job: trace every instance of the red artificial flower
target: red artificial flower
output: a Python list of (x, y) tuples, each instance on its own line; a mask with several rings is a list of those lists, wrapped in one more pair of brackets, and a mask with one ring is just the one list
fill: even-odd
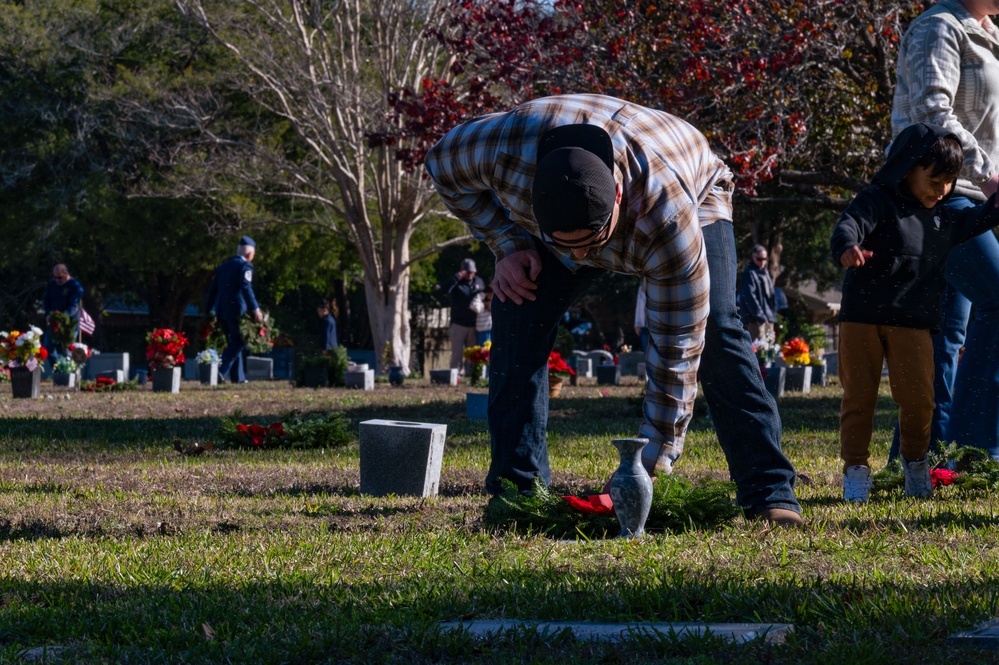
[(267, 426), (255, 424), (236, 424), (236, 431), (255, 446), (261, 447), (275, 438), (285, 437), (286, 433), (282, 422), (274, 422)]
[(941, 468), (935, 468), (930, 471), (931, 482), (934, 488), (944, 485), (952, 485), (959, 474), (952, 470)]
[(549, 356), (548, 361), (548, 370), (549, 374), (566, 374), (575, 375), (575, 371), (570, 367), (568, 365), (558, 352), (552, 351)]
[(41, 360), (45, 360), (48, 358), (49, 354), (45, 347), (41, 347), (36, 355)]
[(588, 514), (607, 515), (614, 513), (613, 503), (609, 494), (602, 494), (598, 495), (590, 495), (585, 499), (573, 496), (563, 496), (562, 498), (577, 511)]

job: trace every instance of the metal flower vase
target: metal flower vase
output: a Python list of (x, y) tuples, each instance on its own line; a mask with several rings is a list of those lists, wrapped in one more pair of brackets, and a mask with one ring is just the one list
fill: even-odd
[(200, 384), (204, 385), (213, 386), (218, 386), (218, 373), (219, 363), (201, 363), (198, 366)]
[(181, 382), (181, 368), (177, 366), (166, 368), (158, 368), (153, 371), (152, 378), (153, 392), (158, 392), (179, 393)]
[(16, 367), (10, 368), (10, 375), (13, 398), (39, 399), (40, 395), (41, 367), (39, 366), (31, 370), (24, 367)]
[(641, 460), (641, 452), (649, 441), (645, 438), (623, 438), (612, 440), (613, 445), (618, 449), (620, 456), (620, 464), (611, 481), (609, 491), (618, 520), (621, 526), (621, 538), (640, 538), (644, 533), (644, 527), (651, 508), (653, 491), (652, 481)]

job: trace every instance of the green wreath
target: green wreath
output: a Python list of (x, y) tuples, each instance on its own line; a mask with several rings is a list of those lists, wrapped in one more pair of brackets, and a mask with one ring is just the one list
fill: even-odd
[(52, 339), (58, 347), (64, 350), (76, 340), (76, 324), (66, 312), (56, 311), (49, 314), (47, 323)]
[(261, 355), (269, 353), (273, 348), (273, 340), (279, 333), (266, 311), (261, 322), (257, 322), (248, 316), (243, 318), (240, 323), (240, 332), (250, 354)]

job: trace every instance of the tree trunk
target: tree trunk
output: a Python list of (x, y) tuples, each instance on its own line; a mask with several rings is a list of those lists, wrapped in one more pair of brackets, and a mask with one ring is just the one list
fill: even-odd
[(389, 366), (398, 365), (409, 371), (411, 356), (411, 335), (408, 303), (409, 291), (409, 268), (393, 272), (390, 283), (383, 289), (378, 277), (367, 270), (364, 285), (368, 308), (369, 322), (371, 327), (378, 374), (387, 372), (386, 360)]

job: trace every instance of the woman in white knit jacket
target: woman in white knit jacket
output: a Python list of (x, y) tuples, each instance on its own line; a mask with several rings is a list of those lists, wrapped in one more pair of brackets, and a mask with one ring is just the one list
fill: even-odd
[[(893, 137), (915, 121), (941, 125), (958, 135), (964, 148), (965, 161), (953, 195), (944, 205), (961, 208), (979, 204), (999, 188), (999, 30), (990, 17), (999, 13), (999, 0), (942, 0), (918, 16), (908, 28), (900, 46), (897, 67), (897, 82), (891, 118)], [(942, 303), (944, 318), (941, 334), (934, 336), (935, 390), (936, 408), (930, 442), (953, 442), (983, 448), (999, 460), (999, 242), (992, 233), (985, 233), (953, 250), (945, 267), (949, 286)], [(973, 304), (975, 316), (970, 328), (967, 321)], [(958, 367), (958, 354), (963, 344), (966, 351)], [(897, 432), (891, 455), (897, 456)]]

